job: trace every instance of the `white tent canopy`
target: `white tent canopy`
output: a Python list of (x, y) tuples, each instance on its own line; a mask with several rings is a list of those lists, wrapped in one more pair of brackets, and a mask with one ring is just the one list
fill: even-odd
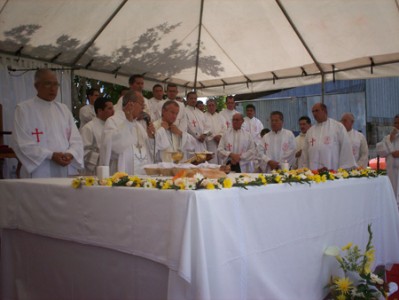
[(196, 88), (200, 95), (216, 95), (254, 92), (317, 83), (323, 80), (399, 76), (399, 0), (201, 0), (74, 0), (0, 0), (0, 53), (54, 63), (66, 68), (75, 69), (75, 74), (126, 85), (128, 76), (135, 73), (144, 74), (149, 89), (154, 82), (172, 82), (188, 89)]

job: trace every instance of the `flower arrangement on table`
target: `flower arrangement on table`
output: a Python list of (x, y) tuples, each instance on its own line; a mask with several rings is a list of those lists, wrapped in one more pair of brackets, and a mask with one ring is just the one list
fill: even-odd
[[(327, 286), (330, 290), (331, 299), (343, 300), (356, 299), (378, 299), (381, 297), (386, 298), (389, 290), (388, 286), (380, 276), (371, 272), (371, 267), (374, 260), (375, 249), (372, 244), (372, 235), (371, 226), (369, 223), (368, 227), (369, 239), (364, 253), (362, 253), (358, 246), (350, 243), (343, 247), (341, 249), (335, 246), (329, 247), (325, 250), (325, 254), (335, 257), (344, 273), (344, 277), (338, 277), (332, 276), (330, 282)], [(341, 251), (346, 252), (345, 256), (340, 255)]]
[(237, 174), (215, 179), (207, 178), (198, 173), (191, 177), (186, 177), (184, 171), (180, 172), (175, 177), (160, 177), (138, 176), (133, 176), (120, 172), (115, 173), (112, 177), (100, 180), (94, 177), (78, 177), (72, 180), (72, 187), (77, 188), (84, 186), (91, 186), (95, 185), (106, 186), (122, 186), (140, 188), (149, 188), (183, 190), (216, 189), (236, 187), (261, 186), (269, 184), (295, 183), (306, 184), (325, 182), (331, 180), (337, 180), (350, 178), (375, 177), (379, 175), (375, 170), (367, 169), (356, 169), (349, 171), (341, 169), (337, 171), (325, 170), (312, 171), (308, 169), (299, 169), (295, 170), (281, 170), (273, 171), (269, 174)]

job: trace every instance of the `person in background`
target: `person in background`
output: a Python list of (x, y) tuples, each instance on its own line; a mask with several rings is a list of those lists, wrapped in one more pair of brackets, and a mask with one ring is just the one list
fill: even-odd
[(158, 107), (163, 100), (164, 92), (162, 85), (158, 84), (155, 84), (152, 89), (153, 96), (152, 98), (148, 100), (149, 108), (150, 111), (153, 116), (153, 121), (155, 121), (162, 117), (161, 116), (158, 110)]
[(259, 144), (260, 140), (261, 140), (260, 133), (261, 131), (264, 127), (262, 123), (259, 119), (255, 117), (256, 109), (254, 105), (249, 103), (246, 107), (246, 117), (244, 117), (244, 120), (243, 129), (250, 133), (255, 143)]
[(185, 110), (185, 106), (183, 102), (178, 100), (178, 88), (176, 84), (170, 83), (168, 83), (166, 91), (167, 99), (163, 101), (160, 101), (157, 108), (157, 113), (158, 115), (162, 115), (163, 110), (163, 106), (168, 100), (175, 101), (179, 106), (179, 108), (177, 117), (175, 121), (175, 125), (179, 128), (180, 131), (185, 132), (187, 131), (187, 122)]
[(205, 141), (207, 136), (210, 132), (210, 128), (205, 122), (205, 117), (203, 112), (196, 108), (197, 100), (197, 94), (194, 92), (189, 92), (186, 97), (187, 101), (187, 105), (185, 109), (186, 115), (187, 120), (188, 132), (195, 140), (194, 148), (194, 152), (206, 152), (206, 145)]
[(296, 147), (295, 137), (293, 133), (289, 130), (283, 128), (284, 116), (280, 111), (274, 111), (270, 114), (271, 126), (271, 131), (264, 136), (261, 141), (262, 150), (259, 154), (260, 166), (263, 172), (269, 172), (273, 170), (281, 169), (283, 167), (282, 163), (286, 163), (290, 166), (294, 163)]
[(213, 158), (208, 162), (216, 164), (220, 164), (220, 160), (217, 154), (217, 149), (221, 138), (227, 128), (225, 123), (225, 119), (216, 111), (217, 105), (215, 99), (209, 99), (206, 104), (207, 106), (207, 112), (204, 114), (205, 118), (205, 123), (210, 127), (209, 129), (211, 134), (206, 138), (206, 145), (208, 151), (214, 153)]
[(145, 174), (144, 165), (149, 164), (153, 162), (151, 152), (155, 130), (152, 123), (145, 129), (138, 120), (144, 108), (144, 99), (141, 92), (135, 91), (129, 91), (123, 97), (122, 106), (122, 110), (117, 110), (113, 116), (108, 118), (104, 126), (103, 134), (101, 139), (100, 156), (100, 166), (110, 166), (110, 174), (117, 172), (125, 172), (129, 174)]
[(156, 161), (169, 162), (173, 162), (173, 153), (180, 152), (182, 153), (182, 159), (187, 159), (186, 152), (194, 148), (195, 139), (188, 133), (179, 129), (179, 127), (175, 124), (179, 113), (180, 106), (178, 102), (173, 100), (168, 100), (163, 104), (162, 111), (162, 118), (156, 121), (154, 124), (156, 130), (155, 141), (155, 145)]
[(87, 94), (87, 98), (89, 102), (88, 104), (80, 108), (79, 112), (80, 128), (83, 128), (83, 126), (92, 120), (96, 116), (94, 108), (94, 104), (96, 100), (100, 95), (100, 90), (96, 88), (92, 88), (88, 90)]
[(336, 170), (340, 168), (347, 169), (355, 167), (356, 165), (352, 151), (352, 146), (349, 137), (345, 128), (341, 123), (328, 117), (327, 106), (322, 103), (316, 103), (312, 108), (312, 112), (316, 122), (307, 132), (305, 144), (301, 154), (304, 155), (304, 166), (313, 170), (322, 169)]
[(264, 136), (265, 135), (270, 132), (270, 129), (268, 128), (263, 128), (260, 133), (260, 137), (263, 138)]
[(218, 148), (218, 153), (221, 159), (222, 163), (231, 166), (231, 171), (234, 171), (238, 173), (250, 173), (254, 172), (254, 166), (253, 162), (256, 156), (256, 147), (251, 135), (242, 129), (242, 125), (244, 121), (242, 114), (238, 113), (233, 115), (232, 122), (232, 127), (227, 130), (221, 139)]
[(220, 114), (225, 120), (226, 127), (227, 129), (231, 128), (232, 124), (232, 118), (234, 114), (240, 113), (236, 110), (235, 109), (235, 101), (233, 96), (227, 96), (226, 99), (226, 108), (221, 111)]
[(341, 122), (347, 130), (352, 146), (352, 150), (357, 166), (365, 169), (368, 165), (369, 155), (369, 151), (366, 139), (363, 134), (352, 128), (355, 120), (353, 113), (344, 113), (341, 118)]
[(12, 147), (22, 164), (22, 176), (35, 178), (66, 177), (69, 175), (76, 175), (78, 170), (83, 168), (83, 147), (82, 140), (71, 113), (67, 106), (55, 100), (58, 92), (59, 84), (55, 73), (48, 69), (38, 69), (34, 76), (34, 85), (37, 91), (37, 96), (32, 99), (23, 102), (17, 105), (14, 117), (14, 129), (13, 134)]
[(200, 111), (204, 113), (205, 111), (205, 106), (203, 102), (204, 101), (198, 100), (197, 101), (196, 108)]
[(296, 158), (295, 162), (293, 166), (294, 169), (303, 168), (304, 165), (302, 152), (306, 139), (306, 134), (309, 129), (311, 126), (311, 121), (309, 117), (307, 116), (303, 116), (299, 118), (298, 122), (300, 130), (299, 134), (296, 138), (296, 151), (295, 158)]
[(101, 97), (96, 100), (94, 104), (94, 108), (97, 116), (88, 123), (81, 129), (81, 133), (84, 149), (84, 162), (85, 168), (84, 175), (96, 175), (96, 168), (99, 164), (101, 140), (105, 123), (105, 122), (109, 117), (113, 116), (114, 112), (113, 104), (111, 99)]
[(386, 164), (387, 174), (391, 182), (397, 202), (399, 207), (399, 114), (394, 117), (393, 123), (393, 127), (389, 135), (385, 136), (381, 142), (377, 143), (376, 148), (378, 156), (379, 155), (382, 157), (386, 157)]

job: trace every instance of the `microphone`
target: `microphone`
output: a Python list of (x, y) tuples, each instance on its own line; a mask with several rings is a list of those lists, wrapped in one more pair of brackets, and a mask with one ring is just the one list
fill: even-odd
[(147, 126), (149, 126), (150, 122), (151, 122), (151, 118), (149, 114), (143, 111), (141, 114), (141, 118), (139, 119), (143, 119), (145, 121)]

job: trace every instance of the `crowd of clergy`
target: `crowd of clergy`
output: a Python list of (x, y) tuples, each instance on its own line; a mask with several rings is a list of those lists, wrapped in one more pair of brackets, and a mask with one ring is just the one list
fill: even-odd
[[(125, 90), (116, 104), (109, 99), (101, 97), (99, 89), (89, 89), (88, 94), (88, 105), (83, 106), (79, 111), (80, 125), (79, 131), (69, 109), (63, 104), (54, 100), (58, 94), (59, 84), (55, 73), (47, 69), (38, 69), (35, 74), (35, 87), (38, 93), (34, 98), (21, 103), (16, 107), (13, 137), (13, 148), (23, 166), (24, 177), (64, 177), (77, 174), (94, 175), (98, 166), (109, 166), (111, 174), (118, 171), (130, 174), (145, 174), (144, 166), (153, 163), (173, 161), (173, 153), (179, 152), (183, 154), (182, 162), (197, 152), (212, 152), (214, 156), (210, 162), (221, 165), (230, 165), (232, 171), (249, 173), (254, 172), (267, 172), (283, 168), (336, 169), (340, 168), (347, 169), (368, 166), (368, 146), (364, 135), (353, 128), (355, 117), (352, 113), (345, 113), (339, 122), (329, 117), (326, 105), (318, 102), (311, 108), (315, 122), (312, 126), (309, 116), (304, 116), (299, 119), (300, 133), (296, 138), (292, 131), (284, 128), (284, 115), (278, 111), (270, 112), (270, 130), (266, 130), (256, 115), (255, 105), (246, 105), (245, 117), (235, 109), (235, 101), (233, 96), (227, 96), (225, 109), (217, 113), (217, 104), (213, 99), (206, 102), (206, 111), (199, 105), (195, 91), (186, 94), (186, 104), (178, 100), (178, 87), (173, 84), (167, 84), (165, 100), (163, 86), (159, 84), (154, 85), (152, 99), (143, 98), (144, 78), (140, 75), (132, 75), (129, 79), (129, 89)], [(398, 194), (399, 154), (399, 116), (395, 116), (393, 131), (377, 145), (378, 154), (387, 157), (387, 169), (396, 194)]]

